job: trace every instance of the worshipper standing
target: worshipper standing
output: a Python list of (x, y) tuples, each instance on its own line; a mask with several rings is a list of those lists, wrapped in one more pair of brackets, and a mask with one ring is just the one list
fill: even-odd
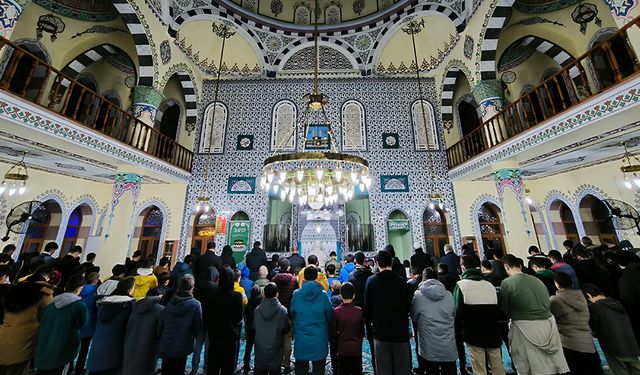
[(29, 263), (30, 269), (33, 272), (39, 267), (43, 265), (50, 265), (53, 263), (54, 259), (52, 255), (57, 251), (59, 247), (57, 243), (53, 242), (50, 242), (45, 245), (44, 249), (40, 252), (40, 254), (31, 259)]
[[(234, 281), (233, 290), (238, 293), (242, 294), (243, 307), (248, 303), (248, 299), (251, 295), (251, 291), (254, 285), (253, 281), (249, 279), (247, 273), (249, 269), (245, 267), (242, 271), (236, 269), (232, 271), (234, 276)], [(249, 291), (247, 293), (247, 287), (241, 285), (242, 280), (246, 280), (250, 282), (251, 287), (249, 287)]]
[(60, 258), (53, 261), (52, 265), (55, 269), (61, 273), (61, 280), (60, 282), (62, 287), (65, 287), (68, 279), (73, 275), (76, 268), (81, 265), (79, 260), (83, 250), (81, 246), (76, 245), (71, 248), (67, 254)]
[(183, 262), (177, 262), (171, 272), (171, 277), (170, 275), (171, 280), (170, 284), (174, 289), (178, 285), (179, 281), (187, 274), (193, 274), (192, 267), (192, 263), (193, 257), (190, 253), (184, 257)]
[(410, 276), (408, 281), (407, 282), (408, 288), (409, 286), (409, 291), (410, 295), (413, 295), (418, 288), (420, 283), (422, 282), (422, 278), (415, 267), (411, 267), (410, 269), (409, 276)]
[(132, 254), (131, 258), (127, 258), (125, 262), (126, 272), (126, 276), (135, 276), (136, 274), (136, 270), (140, 267), (141, 263), (142, 254), (141, 251), (137, 250)]
[(418, 360), (418, 373), (422, 375), (429, 374), (456, 375), (456, 360), (458, 356), (456, 347), (454, 326), (455, 310), (453, 296), (448, 292), (440, 281), (432, 278), (434, 271), (430, 268), (426, 268), (423, 273), (423, 281), (415, 293), (411, 306), (411, 318), (416, 327)]
[(154, 261), (150, 258), (145, 258), (142, 262), (142, 266), (136, 270), (137, 274), (134, 278), (135, 278), (135, 285), (133, 293), (133, 297), (137, 300), (144, 298), (149, 290), (158, 286), (158, 281), (156, 276), (153, 272)]
[(153, 267), (153, 274), (159, 279), (161, 274), (170, 274), (171, 270), (170, 269), (170, 265), (171, 261), (169, 257), (164, 256), (160, 259), (159, 264)]
[[(272, 282), (265, 286), (264, 291), (264, 297), (254, 312), (253, 325), (255, 332), (255, 342), (254, 375), (280, 375), (280, 367), (284, 354), (285, 344), (285, 335), (289, 332), (291, 328), (287, 310), (277, 299), (278, 293), (278, 287)], [(279, 261), (280, 267), (285, 260), (288, 264), (288, 259), (283, 259)]]
[(572, 281), (572, 287), (575, 289), (579, 288), (579, 282), (577, 276), (573, 267), (563, 261), (563, 258), (560, 252), (556, 250), (551, 250), (548, 254), (549, 258), (552, 263), (550, 269), (555, 272), (563, 272), (567, 274), (571, 277)]
[(233, 256), (233, 250), (231, 246), (229, 245), (225, 245), (222, 250), (220, 257), (221, 263), (223, 267), (228, 266), (232, 269), (236, 269), (237, 267), (235, 260)]
[(201, 280), (208, 283), (209, 271), (209, 267), (215, 267), (220, 273), (223, 268), (221, 260), (219, 256), (215, 253), (216, 246), (215, 241), (212, 240), (207, 242), (207, 250), (203, 255), (198, 256), (193, 265), (194, 276), (196, 281), (196, 289), (197, 289)]
[(629, 251), (619, 251), (616, 255), (616, 260), (619, 266), (622, 270), (622, 274), (618, 282), (620, 300), (625, 308), (629, 315), (637, 343), (640, 342), (640, 263), (638, 263), (638, 257), (633, 253)]
[(456, 284), (459, 280), (459, 274), (451, 271), (448, 265), (443, 263), (438, 263), (438, 269), (437, 278), (445, 287), (451, 294), (455, 288)]
[(332, 291), (332, 287), (333, 281), (338, 281), (338, 283), (341, 283), (339, 277), (337, 273), (335, 264), (329, 263), (325, 266), (325, 271), (327, 276), (328, 282), (330, 288), (327, 295), (331, 296)]
[(593, 257), (591, 252), (583, 247), (578, 247), (572, 251), (573, 255), (577, 260), (572, 266), (576, 273), (580, 285), (591, 283), (595, 284), (600, 289), (608, 296), (610, 296), (613, 290), (611, 283), (611, 277), (609, 271), (605, 268), (599, 265)]
[(429, 254), (425, 253), (422, 247), (416, 246), (413, 254), (410, 259), (410, 265), (415, 269), (416, 275), (421, 276), (424, 269), (428, 267), (433, 267), (431, 256)]
[[(307, 259), (307, 263), (311, 266), (315, 266), (318, 274), (316, 281), (322, 286), (325, 292), (329, 291), (329, 286), (327, 277), (325, 273), (321, 271), (319, 267), (319, 263), (318, 259), (316, 255), (309, 255)], [(305, 267), (298, 273), (298, 284), (300, 288), (305, 281), (306, 281), (304, 277)], [(343, 267), (343, 270), (348, 266)]]
[[(296, 277), (290, 273), (291, 269), (289, 259), (281, 259), (279, 262), (279, 272), (272, 278), (272, 282), (276, 285), (278, 289), (277, 298), (281, 305), (286, 308), (289, 314), (294, 291), (298, 288), (298, 285)], [(290, 371), (291, 364), (290, 359), (292, 351), (292, 330), (289, 330), (284, 333), (283, 342), (284, 347), (282, 364), (286, 372)]]
[(337, 343), (337, 367), (338, 371), (336, 375), (362, 375), (362, 342), (364, 335), (364, 320), (361, 308), (353, 305), (353, 300), (355, 292), (354, 286), (351, 283), (347, 282), (341, 285), (340, 294), (342, 298), (342, 302), (340, 306), (336, 307), (331, 325), (331, 339)]
[(548, 269), (547, 265), (550, 262), (548, 258), (532, 257), (529, 261), (529, 266), (536, 274), (532, 275), (542, 281), (546, 288), (550, 296), (555, 295), (557, 289), (554, 280), (554, 272)]
[(502, 363), (501, 350), (502, 341), (499, 326), (499, 314), (498, 297), (494, 286), (489, 282), (484, 280), (479, 267), (479, 259), (475, 256), (464, 255), (461, 259), (461, 268), (463, 272), (453, 294), (456, 307), (456, 315), (461, 324), (464, 341), (469, 347), (473, 375), (487, 375), (487, 366), (490, 366), (492, 375), (504, 375), (505, 371)]
[(96, 291), (99, 297), (110, 296), (116, 288), (120, 280), (124, 279), (126, 272), (126, 266), (122, 264), (117, 264), (112, 267), (112, 275), (106, 280), (99, 285)]
[(354, 254), (348, 253), (345, 258), (346, 264), (339, 269), (339, 279), (341, 283), (347, 282), (350, 274), (355, 270), (354, 258)]
[(254, 282), (254, 286), (258, 286), (260, 291), (261, 292), (262, 292), (264, 288), (270, 281), (268, 278), (268, 274), (269, 272), (267, 267), (265, 266), (260, 266), (259, 273), (259, 278)]
[(572, 375), (599, 375), (603, 373), (599, 356), (594, 345), (589, 324), (589, 310), (586, 298), (580, 290), (573, 289), (571, 277), (567, 274), (562, 272), (558, 272), (553, 275), (558, 290), (555, 295), (550, 297), (550, 309), (556, 321), (562, 344), (564, 355)]
[[(348, 280), (354, 287), (354, 295), (355, 293), (353, 305), (359, 307), (364, 310), (364, 300), (366, 283), (368, 279), (372, 274), (371, 270), (368, 267), (366, 257), (362, 251), (357, 251), (354, 255), (355, 267), (354, 271), (349, 275)], [(366, 334), (367, 340), (369, 343), (373, 367), (375, 373), (375, 358), (374, 341), (371, 327), (369, 322), (365, 319)]]
[(297, 275), (306, 265), (306, 263), (303, 257), (298, 254), (298, 249), (296, 245), (295, 244), (292, 248), (292, 255), (287, 258), (290, 264), (292, 274)]
[(269, 280), (271, 280), (273, 276), (279, 272), (279, 255), (277, 254), (272, 254), (271, 261), (267, 264), (268, 270), (268, 276)]
[(511, 357), (519, 374), (550, 374), (567, 373), (569, 369), (563, 354), (561, 341), (554, 318), (550, 311), (550, 304), (548, 291), (542, 282), (533, 276), (527, 275), (522, 272), (522, 261), (512, 255), (505, 255), (502, 260), (509, 277), (501, 282), (501, 307), (503, 311), (511, 320), (509, 335)]
[(191, 275), (185, 275), (178, 285), (178, 289), (160, 315), (157, 331), (159, 338), (158, 355), (162, 360), (162, 375), (184, 375), (187, 357), (193, 353), (195, 340), (202, 330), (203, 322), (201, 304), (192, 296), (195, 285), (195, 278)]
[(31, 280), (18, 283), (6, 294), (4, 302), (4, 322), (0, 327), (0, 373), (7, 374), (25, 374), (28, 370), (30, 361), (34, 356), (37, 343), (37, 337), (42, 313), (51, 302), (53, 298), (53, 288), (47, 283), (50, 274), (54, 270), (49, 266), (42, 266), (31, 278)]
[(330, 301), (332, 305), (334, 308), (338, 306), (342, 303), (342, 300), (340, 292), (341, 288), (341, 284), (339, 280), (334, 280), (331, 285), (330, 292), (331, 292)]
[(209, 348), (207, 370), (207, 374), (224, 375), (230, 375), (234, 374), (238, 353), (237, 353), (240, 336), (240, 329), (243, 317), (243, 296), (238, 292), (234, 291), (234, 272), (229, 269), (223, 269), (219, 278), (219, 290), (206, 303), (212, 307), (209, 313), (204, 317), (209, 336)]
[[(218, 285), (219, 279), (219, 272), (215, 266), (211, 266), (208, 270), (209, 274), (207, 280), (201, 280), (199, 286), (194, 292), (194, 296), (201, 304), (202, 313), (204, 317), (208, 316), (215, 307), (209, 305), (215, 296), (219, 289)], [(209, 339), (206, 323), (205, 322), (199, 335), (196, 337), (194, 351), (191, 361), (192, 368), (191, 373), (196, 374), (199, 368), (203, 345), (204, 347), (204, 360), (203, 371), (206, 375), (208, 361)]]
[(342, 266), (341, 262), (337, 260), (337, 254), (335, 251), (331, 251), (329, 255), (330, 259), (325, 263), (325, 270), (328, 274), (328, 267), (329, 265), (333, 265), (335, 267), (333, 272), (339, 275), (339, 274), (341, 270)]
[(96, 327), (88, 355), (87, 368), (91, 374), (116, 374), (121, 370), (124, 347), (124, 343), (127, 323), (135, 300), (132, 296), (135, 283), (134, 277), (124, 277), (118, 284), (115, 290), (110, 295), (98, 300), (97, 305), (98, 310), (96, 320)]
[(55, 297), (44, 311), (41, 318), (34, 366), (37, 370), (38, 375), (62, 375), (66, 368), (71, 365), (80, 347), (80, 330), (87, 321), (87, 310), (79, 295), (85, 283), (83, 275), (74, 275), (69, 278), (65, 287), (65, 292)]
[(450, 272), (456, 275), (460, 275), (460, 258), (454, 251), (454, 247), (450, 244), (445, 244), (444, 249), (445, 255), (440, 258), (439, 263), (442, 264), (446, 264), (448, 272)]
[(256, 281), (259, 277), (259, 271), (261, 266), (268, 266), (268, 260), (265, 253), (261, 248), (261, 243), (258, 241), (254, 242), (252, 250), (246, 254), (246, 259), (245, 263), (248, 268), (250, 272), (249, 277), (252, 281)]
[(323, 286), (318, 281), (318, 268), (311, 264), (303, 269), (304, 281), (300, 289), (294, 291), (291, 307), (291, 315), (294, 321), (294, 336), (295, 344), (294, 351), (296, 375), (307, 375), (309, 371), (309, 362), (312, 362), (312, 375), (321, 375), (325, 374), (325, 365), (328, 352), (328, 338), (329, 327), (333, 314), (333, 310)]
[[(261, 302), (263, 298), (263, 289), (257, 284), (258, 278), (252, 289), (251, 296), (245, 308), (244, 314), (245, 348), (243, 363), (243, 374), (248, 374), (251, 368), (250, 366), (251, 356), (256, 337), (253, 323), (255, 310)], [(269, 284), (269, 281), (265, 286)]]
[(157, 369), (158, 348), (159, 342), (158, 329), (160, 324), (160, 320), (164, 307), (161, 302), (165, 288), (159, 287), (149, 290), (146, 297), (134, 303), (127, 325), (124, 346), (122, 374), (151, 375), (155, 374)]
[(96, 253), (92, 252), (88, 254), (87, 254), (85, 262), (81, 264), (84, 268), (87, 275), (88, 274), (94, 272), (99, 273), (101, 267), (95, 266), (94, 262), (95, 262), (97, 256)]
[(75, 365), (75, 373), (82, 374), (85, 368), (86, 361), (91, 341), (95, 331), (97, 308), (96, 304), (98, 296), (97, 291), (99, 279), (99, 273), (93, 272), (86, 275), (86, 285), (84, 285), (79, 295), (87, 311), (87, 319), (85, 324), (80, 331), (80, 350)]
[(12, 287), (12, 284), (8, 281), (11, 273), (11, 267), (8, 265), (0, 265), (0, 326), (3, 322), (4, 318), (4, 299), (6, 295)]
[(409, 325), (408, 318), (411, 301), (411, 297), (405, 280), (392, 271), (393, 256), (387, 251), (379, 251), (376, 257), (376, 262), (380, 271), (369, 278), (365, 288), (365, 317), (371, 324), (373, 332), (375, 352), (375, 364), (377, 373), (385, 375), (405, 375), (411, 373), (411, 355), (409, 341)]
[(398, 275), (401, 278), (406, 281), (407, 277), (405, 267), (396, 255), (394, 246), (390, 244), (389, 244), (385, 246), (384, 250), (388, 252), (392, 257), (392, 271)]
[(605, 296), (599, 288), (593, 284), (585, 284), (580, 288), (590, 302), (589, 307), (590, 318), (589, 323), (593, 333), (597, 338), (609, 366), (610, 374), (615, 375), (635, 375), (640, 374), (640, 348), (633, 334), (632, 326), (628, 315), (623, 306), (619, 301)]
[(502, 280), (494, 271), (493, 264), (487, 260), (483, 260), (481, 263), (481, 270), (483, 279), (491, 283), (495, 287), (500, 287)]

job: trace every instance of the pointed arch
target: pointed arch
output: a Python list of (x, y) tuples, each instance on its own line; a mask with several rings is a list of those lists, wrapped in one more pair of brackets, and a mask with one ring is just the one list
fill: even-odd
[(271, 151), (294, 151), (296, 147), (297, 112), (297, 106), (290, 100), (287, 99), (277, 102), (273, 108), (272, 117), (270, 147)]

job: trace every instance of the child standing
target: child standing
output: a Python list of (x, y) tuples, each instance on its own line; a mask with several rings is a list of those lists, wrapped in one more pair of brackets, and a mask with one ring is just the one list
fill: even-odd
[(268, 283), (264, 289), (264, 297), (255, 311), (253, 321), (253, 327), (255, 331), (255, 375), (279, 375), (284, 351), (284, 335), (290, 331), (290, 324), (287, 309), (281, 305), (277, 298), (278, 292), (278, 288), (275, 283)]
[(327, 293), (329, 297), (332, 297), (333, 293), (333, 289), (334, 281), (338, 281), (338, 283), (340, 282), (339, 278), (339, 274), (335, 265), (329, 262), (326, 266), (325, 269), (327, 276), (328, 281), (329, 289)]
[(364, 324), (362, 310), (358, 307), (353, 305), (353, 301), (355, 294), (355, 288), (350, 282), (342, 283), (340, 290), (340, 294), (342, 298), (342, 304), (335, 309), (334, 317), (331, 326), (331, 334), (332, 338), (337, 344), (337, 353), (338, 375), (362, 375), (362, 342), (364, 334)]

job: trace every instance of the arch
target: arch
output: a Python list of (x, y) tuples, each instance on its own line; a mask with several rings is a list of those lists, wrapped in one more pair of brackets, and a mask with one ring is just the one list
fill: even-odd
[(198, 112), (197, 107), (197, 100), (195, 88), (195, 81), (188, 72), (178, 71), (174, 73), (178, 78), (183, 89), (183, 93), (184, 97), (186, 110), (185, 115), (185, 121), (187, 128), (195, 127), (197, 120), (197, 116)]
[(85, 244), (88, 237), (91, 236), (92, 228), (95, 222), (95, 207), (91, 207), (88, 203), (83, 202), (76, 205), (65, 219), (63, 223), (64, 238), (60, 250), (60, 255), (63, 256), (67, 254), (71, 248), (77, 245), (81, 246)]
[(446, 71), (444, 81), (442, 86), (441, 109), (443, 123), (447, 122), (451, 124), (453, 123), (453, 106), (452, 108), (454, 92), (458, 76), (461, 71), (461, 69), (455, 66), (452, 66)]
[[(388, 213), (386, 227), (387, 237), (387, 243), (393, 246), (396, 252), (397, 257), (401, 259), (408, 259), (412, 253), (412, 230), (409, 218), (410, 218), (402, 209), (395, 209)], [(394, 221), (400, 225), (393, 226), (392, 224)], [(404, 223), (409, 224), (406, 227)]]
[(162, 134), (176, 141), (178, 141), (180, 130), (180, 126), (182, 118), (183, 109), (179, 102), (173, 98), (169, 98), (162, 101), (160, 104), (156, 113), (156, 117), (154, 123), (154, 128), (158, 129)]
[[(540, 234), (538, 232), (538, 228), (542, 230), (542, 235), (544, 236), (548, 251), (553, 249), (546, 222), (543, 212), (537, 204), (533, 200), (528, 204), (531, 218), (534, 228), (535, 233), (539, 238)], [(537, 223), (535, 219), (534, 212), (537, 214), (538, 221)]]
[(423, 212), (422, 219), (425, 244), (425, 251), (435, 256), (440, 256), (440, 252), (445, 244), (449, 243), (449, 236), (445, 212), (438, 207), (432, 207), (427, 206)]
[(138, 57), (139, 68), (138, 81), (138, 85), (145, 86), (152, 86), (154, 78), (154, 61), (153, 50), (150, 44), (149, 39), (146, 33), (145, 26), (140, 20), (130, 2), (132, 0), (113, 0), (114, 7), (118, 10), (132, 37), (135, 44)]
[(293, 17), (292, 23), (296, 24), (312, 24), (312, 13), (310, 8), (304, 3), (299, 3), (299, 5), (294, 8)]
[(484, 31), (484, 35), (481, 35), (482, 41), (480, 51), (480, 80), (491, 80), (496, 79), (496, 51), (498, 44), (499, 35), (503, 27), (511, 15), (511, 7), (516, 0), (497, 0), (496, 5), (490, 18), (486, 24), (488, 25)]
[(251, 220), (249, 215), (244, 211), (242, 210), (238, 210), (231, 216), (230, 220), (233, 221), (243, 220), (244, 221), (249, 221)]
[(216, 216), (214, 212), (203, 212), (198, 214), (194, 217), (193, 226), (192, 248), (199, 249), (201, 255), (208, 250), (208, 242), (215, 240), (215, 232)]
[[(64, 201), (55, 195), (48, 195), (38, 199), (42, 204), (46, 206), (49, 212), (49, 220), (45, 223), (30, 223), (26, 233), (21, 235), (18, 248), (27, 252), (39, 252), (43, 247), (45, 243), (52, 242), (61, 243), (61, 237), (64, 233), (61, 229), (66, 216), (65, 213), (66, 211)], [(54, 255), (58, 255), (58, 251)]]
[(455, 106), (458, 122), (459, 131), (462, 137), (472, 132), (473, 130), (482, 125), (482, 120), (478, 112), (478, 106), (474, 97), (467, 93), (458, 99)]
[[(515, 41), (508, 46), (505, 51), (515, 48), (525, 48), (531, 51), (536, 51), (549, 57), (562, 67), (564, 67), (570, 64), (575, 60), (574, 56), (561, 46), (552, 41), (535, 35), (527, 35)], [(503, 57), (505, 54), (504, 51), (498, 60), (498, 64), (499, 70), (503, 65)]]
[(362, 103), (354, 99), (349, 99), (342, 104), (341, 111), (342, 145), (342, 151), (366, 151), (367, 147), (366, 136), (366, 113)]
[(475, 236), (478, 242), (478, 247), (483, 255), (484, 253), (485, 244), (482, 235), (481, 227), (478, 218), (479, 213), (481, 209), (484, 204), (489, 203), (498, 208), (502, 213), (502, 206), (498, 198), (494, 196), (487, 194), (483, 194), (475, 200), (470, 213), (470, 218), (472, 225), (475, 230)]
[[(336, 50), (346, 57), (350, 62), (353, 68), (363, 71), (364, 67), (363, 61), (357, 52), (347, 43), (335, 38), (320, 36), (317, 45), (331, 48)], [(309, 47), (313, 48), (314, 44), (314, 40), (312, 36), (305, 38), (297, 39), (288, 45), (275, 57), (273, 65), (277, 68), (278, 71), (282, 70), (285, 64), (296, 52)]]
[[(65, 110), (62, 114), (79, 122), (90, 124), (96, 109), (97, 100), (94, 94), (100, 91), (96, 80), (91, 74), (83, 73), (76, 77), (76, 79), (81, 85), (72, 85), (70, 90), (66, 99), (66, 106)], [(85, 87), (90, 90), (89, 91), (85, 90)]]
[(133, 217), (135, 218), (132, 223), (132, 226), (129, 237), (130, 238), (129, 255), (136, 249), (139, 249), (140, 244), (133, 241), (139, 239), (138, 235), (143, 234), (137, 231), (142, 229), (142, 222), (144, 218), (144, 215), (149, 208), (156, 207), (162, 214), (162, 223), (158, 243), (157, 251), (154, 255), (156, 259), (159, 259), (161, 255), (167, 232), (169, 223), (169, 213), (164, 203), (156, 199), (149, 199), (142, 204), (135, 212)]
[(297, 113), (297, 108), (293, 101), (284, 98), (275, 104), (272, 111), (272, 119), (271, 130), (270, 147), (271, 151), (294, 151), (296, 147)]
[(620, 240), (615, 226), (614, 221), (610, 220), (610, 211), (601, 198), (597, 197), (590, 193), (586, 193), (576, 202), (580, 213), (580, 219), (584, 228), (585, 235), (593, 239), (594, 236), (598, 238), (600, 244), (604, 244), (604, 241), (611, 241), (615, 244)]
[(411, 104), (411, 116), (414, 135), (414, 142), (415, 150), (419, 151), (434, 150), (438, 150), (439, 146), (436, 127), (434, 108), (432, 104), (427, 99), (418, 99)]
[(504, 231), (501, 208), (497, 205), (491, 202), (485, 202), (478, 208), (477, 215), (477, 219), (479, 231), (479, 238), (481, 239), (482, 247), (481, 247), (483, 258), (487, 257), (486, 249), (491, 245), (496, 246), (496, 240), (504, 252), (505, 247), (504, 236), (503, 237)]
[[(115, 55), (128, 58), (127, 63), (135, 70), (135, 65), (129, 55), (121, 49), (111, 44), (105, 43), (93, 47), (79, 54), (68, 63), (61, 69), (62, 73), (71, 78), (74, 79), (90, 65), (106, 57)], [(69, 87), (70, 81), (64, 78), (61, 83), (65, 87)]]
[(215, 103), (211, 103), (206, 107), (202, 121), (199, 152), (202, 153), (223, 153), (224, 149), (225, 137), (227, 123), (228, 111), (226, 105), (218, 101)]
[[(616, 83), (616, 71), (619, 71), (625, 77), (633, 73), (634, 69), (634, 60), (629, 51), (628, 43), (623, 36), (618, 36), (609, 41), (609, 50), (616, 58), (618, 65), (615, 70), (604, 49), (600, 48), (594, 50), (587, 61), (597, 89), (600, 90), (608, 87)], [(592, 49), (615, 33), (616, 28), (604, 28), (595, 33), (589, 44), (588, 49)]]
[[(34, 64), (35, 59), (26, 54), (19, 57), (15, 56), (13, 51), (10, 53), (6, 53), (2, 66), (3, 72), (1, 82), (5, 81), (5, 75), (15, 66), (15, 70), (11, 79), (7, 82), (8, 86), (8, 91), (16, 93), (23, 96), (33, 101), (37, 98), (40, 87), (47, 78), (48, 74), (46, 67), (40, 64)], [(33, 39), (19, 39), (13, 43), (25, 49), (33, 55), (51, 65), (51, 59), (49, 53), (41, 42)], [(27, 82), (27, 77), (32, 77), (28, 80), (29, 85), (25, 87), (25, 82)]]
[(580, 215), (575, 210), (570, 200), (563, 193), (552, 191), (547, 198), (545, 204), (546, 212), (550, 222), (551, 232), (555, 248), (558, 248), (567, 237), (566, 234), (567, 228), (564, 224), (571, 225), (567, 220), (568, 211), (564, 211), (564, 221), (561, 213), (561, 208), (566, 207), (571, 213), (573, 220), (572, 222), (576, 229), (571, 240), (580, 240), (584, 232), (581, 228), (581, 223), (574, 219)]

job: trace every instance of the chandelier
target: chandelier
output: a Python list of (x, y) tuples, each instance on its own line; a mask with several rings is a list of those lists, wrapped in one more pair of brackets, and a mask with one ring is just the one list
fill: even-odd
[(8, 196), (13, 196), (17, 193), (21, 197), (26, 191), (26, 183), (29, 177), (28, 174), (27, 167), (24, 161), (27, 152), (24, 151), (21, 160), (13, 165), (5, 174), (2, 182), (0, 185), (0, 195), (7, 193)]
[(208, 156), (205, 163), (203, 184), (198, 195), (195, 199), (194, 208), (196, 212), (201, 212), (208, 213), (211, 209), (210, 198), (205, 195), (205, 190), (208, 185), (208, 182), (210, 167), (212, 161), (211, 148), (214, 136), (215, 123), (221, 74), (226, 40), (235, 35), (235, 31), (231, 27), (231, 25), (224, 23), (216, 25), (215, 21), (212, 25), (212, 32), (217, 36), (222, 39), (222, 42), (218, 67), (217, 75), (215, 83), (213, 109), (211, 124), (211, 132), (209, 139)]
[[(66, 26), (62, 19), (52, 13), (48, 13), (40, 16), (37, 22), (36, 26), (36, 34), (37, 40), (41, 40), (44, 32), (45, 32), (51, 35), (51, 42), (54, 42), (57, 38), (57, 34), (62, 33), (65, 29)], [(54, 7), (55, 10), (55, 4)]]
[(630, 153), (627, 147), (627, 142), (624, 142), (621, 144), (624, 148), (623, 164), (620, 168), (623, 174), (624, 178), (624, 186), (630, 190), (634, 188), (640, 189), (640, 178), (637, 174), (640, 170), (640, 159), (636, 156)]
[[(306, 105), (304, 142), (301, 151), (297, 152), (273, 155), (265, 160), (259, 181), (261, 188), (270, 194), (278, 196), (281, 200), (316, 210), (347, 202), (353, 198), (356, 191), (366, 193), (371, 184), (368, 162), (363, 157), (339, 152), (325, 108), (328, 101), (326, 96), (318, 92), (318, 1), (316, 0), (314, 12), (315, 16), (314, 27), (314, 67), (313, 92), (303, 97)], [(294, 136), (292, 131), (289, 137)]]

